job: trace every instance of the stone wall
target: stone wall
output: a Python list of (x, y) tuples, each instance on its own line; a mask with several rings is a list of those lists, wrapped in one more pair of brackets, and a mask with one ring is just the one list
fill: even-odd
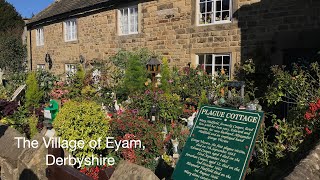
[(320, 24), (318, 16), (320, 4), (312, 0), (233, 0), (233, 16), (232, 23), (198, 26), (196, 22), (196, 0), (178, 0), (174, 1), (164, 0), (156, 0), (139, 3), (139, 34), (118, 36), (117, 15), (117, 10), (113, 9), (89, 15), (85, 15), (78, 18), (78, 40), (74, 42), (64, 42), (62, 22), (51, 24), (44, 27), (45, 45), (41, 47), (36, 46), (35, 30), (32, 30), (32, 49), (33, 69), (39, 64), (44, 64), (45, 53), (49, 53), (53, 60), (53, 71), (59, 74), (64, 74), (64, 63), (78, 63), (80, 54), (87, 60), (100, 59), (106, 59), (115, 54), (121, 49), (132, 50), (144, 47), (168, 57), (172, 65), (184, 66), (189, 62), (196, 64), (196, 54), (207, 53), (231, 53), (233, 64), (249, 58), (260, 58), (264, 61), (282, 63), (283, 56), (282, 51), (289, 48), (311, 48), (320, 44), (312, 37), (319, 32), (314, 30), (312, 34), (307, 32), (312, 29), (319, 29)]
[[(35, 69), (37, 64), (44, 64), (45, 55), (48, 51), (53, 60), (53, 71), (59, 74), (64, 73), (64, 63), (79, 63), (79, 55), (83, 55), (86, 60), (101, 59), (106, 59), (116, 53), (121, 49), (132, 50), (144, 47), (168, 57), (172, 65), (184, 66), (190, 62), (195, 63), (196, 54), (201, 53), (232, 53), (232, 63), (238, 62), (240, 57), (240, 30), (238, 26), (236, 18), (230, 23), (217, 25), (197, 26), (195, 20), (196, 0), (179, 0), (175, 1), (161, 0), (139, 3), (139, 34), (118, 36), (117, 26), (117, 10), (114, 9), (90, 15), (80, 17), (77, 19), (78, 27), (78, 40), (73, 42), (64, 42), (62, 22), (51, 24), (44, 27), (45, 46), (36, 47), (36, 30), (31, 30), (33, 69)], [(250, 3), (250, 1), (240, 2), (235, 1), (233, 10), (236, 11), (241, 5)]]
[[(20, 179), (27, 180), (47, 180), (45, 173), (46, 166), (45, 161), (46, 163), (45, 157), (47, 153), (47, 150), (44, 145), (41, 134), (37, 134), (35, 138), (39, 143), (39, 148), (18, 148), (17, 140), (13, 139), (16, 137), (24, 137), (18, 131), (5, 125), (0, 124), (0, 180), (16, 180)], [(22, 147), (22, 144), (19, 145)]]

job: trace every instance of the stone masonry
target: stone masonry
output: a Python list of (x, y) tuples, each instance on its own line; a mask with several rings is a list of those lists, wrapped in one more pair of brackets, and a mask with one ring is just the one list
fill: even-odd
[[(198, 26), (196, 20), (198, 0), (155, 0), (151, 1), (142, 1), (138, 4), (139, 18), (139, 34), (118, 36), (117, 11), (118, 7), (97, 13), (85, 15), (77, 18), (78, 37), (76, 42), (64, 42), (63, 22), (57, 22), (44, 26), (44, 46), (36, 47), (36, 27), (31, 27), (32, 61), (32, 70), (36, 69), (36, 64), (45, 64), (45, 54), (49, 53), (53, 61), (52, 71), (59, 75), (65, 73), (64, 63), (79, 63), (80, 54), (88, 61), (96, 59), (105, 60), (116, 53), (121, 49), (132, 50), (144, 47), (168, 57), (171, 65), (184, 66), (191, 61), (193, 66), (196, 62), (196, 55), (206, 53), (230, 53), (232, 58), (232, 64), (251, 58), (256, 58), (261, 51), (260, 56), (268, 56), (267, 60), (281, 64), (283, 56), (282, 51), (289, 48), (313, 47), (319, 45), (308, 30), (320, 29), (320, 19), (316, 18), (320, 8), (320, 3), (310, 0), (232, 0), (233, 16), (232, 23)], [(313, 44), (302, 41), (308, 34)], [(30, 34), (28, 46), (30, 56)]]

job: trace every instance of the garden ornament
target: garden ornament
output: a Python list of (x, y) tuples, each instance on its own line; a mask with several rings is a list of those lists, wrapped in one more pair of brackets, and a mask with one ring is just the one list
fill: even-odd
[(173, 154), (178, 154), (178, 148), (179, 142), (177, 138), (173, 139), (171, 139), (171, 140), (173, 147)]
[(184, 121), (187, 122), (187, 127), (190, 129), (193, 127), (195, 116), (196, 118), (197, 112), (195, 112), (192, 114), (193, 115), (187, 118), (182, 118), (180, 119)]
[(163, 136), (165, 140), (168, 132), (167, 129), (167, 128), (168, 127), (164, 126), (162, 132), (160, 132), (164, 135)]

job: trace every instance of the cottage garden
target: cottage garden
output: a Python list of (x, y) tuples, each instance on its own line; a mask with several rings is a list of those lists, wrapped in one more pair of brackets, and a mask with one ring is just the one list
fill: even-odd
[[(97, 62), (90, 66), (86, 64), (79, 64), (76, 73), (72, 74), (66, 79), (42, 70), (25, 74), (11, 75), (7, 77), (8, 83), (1, 90), (0, 114), (1, 118), (0, 122), (9, 125), (24, 134), (30, 139), (48, 125), (44, 117), (44, 108), (48, 107), (51, 99), (59, 103), (59, 111), (51, 124), (60, 138), (66, 140), (81, 140), (88, 142), (92, 139), (115, 137), (117, 141), (124, 140), (140, 140), (146, 148), (134, 148), (106, 149), (105, 147), (89, 148), (87, 144), (82, 148), (69, 150), (72, 156), (78, 158), (95, 156), (112, 157), (118, 162), (123, 159), (150, 169), (162, 178), (170, 176), (187, 139), (198, 109), (202, 105), (212, 105), (260, 111), (264, 111), (266, 115), (265, 121), (261, 128), (247, 174), (248, 179), (257, 175), (262, 171), (264, 176), (282, 177), (289, 172), (306, 154), (318, 142), (319, 132), (318, 128), (320, 104), (320, 70), (317, 62), (305, 67), (296, 65), (291, 69), (275, 66), (266, 68), (271, 70), (264, 80), (255, 78), (256, 68), (251, 59), (237, 66), (234, 75), (235, 82), (231, 82), (223, 69), (213, 77), (205, 72), (204, 67), (193, 68), (189, 66), (181, 68), (169, 66), (169, 60), (144, 48), (133, 52), (121, 51), (113, 57), (105, 61)], [(99, 173), (110, 167), (104, 165), (75, 167), (80, 171), (96, 179)], [(11, 101), (11, 95), (16, 88), (26, 83), (26, 92), (19, 102)], [(241, 84), (245, 86), (245, 92), (241, 88)], [(288, 107), (284, 115), (284, 107)], [(269, 84), (263, 88), (262, 84)]]

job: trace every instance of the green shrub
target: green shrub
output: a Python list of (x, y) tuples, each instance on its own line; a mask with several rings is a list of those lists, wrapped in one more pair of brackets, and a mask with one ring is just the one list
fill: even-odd
[(100, 106), (94, 102), (88, 101), (78, 102), (70, 101), (65, 103), (56, 118), (53, 124), (58, 136), (65, 140), (82, 140), (86, 143), (83, 149), (77, 149), (73, 151), (69, 150), (71, 153), (73, 155), (80, 158), (84, 157), (99, 156), (105, 148), (105, 146), (98, 147), (94, 149), (90, 148), (88, 144), (90, 140), (98, 140), (98, 138), (101, 138), (103, 143), (109, 134), (109, 121), (106, 117)]
[(147, 79), (146, 76), (146, 71), (145, 64), (144, 66), (137, 55), (133, 55), (129, 57), (128, 63), (125, 74), (124, 81), (124, 87), (126, 88), (128, 92), (132, 94), (138, 92), (142, 92), (145, 88), (145, 83)]
[(275, 77), (274, 81), (267, 91), (266, 95), (266, 99), (270, 105), (275, 105), (279, 103), (279, 102), (283, 102), (293, 104), (298, 107), (305, 108), (309, 104), (310, 100), (317, 99), (317, 97), (320, 97), (320, 84), (319, 86), (320, 78), (320, 68), (317, 62), (310, 65), (309, 69), (305, 69), (295, 64), (294, 68), (292, 72), (284, 70), (284, 68), (277, 66), (272, 67), (273, 76)]
[(34, 137), (34, 134), (35, 136), (38, 132), (37, 126), (38, 122), (38, 119), (34, 113), (31, 117), (29, 117), (27, 121), (28, 121), (30, 135), (30, 139)]
[(36, 74), (37, 80), (39, 82), (39, 86), (40, 88), (44, 93), (44, 97), (45, 101), (48, 101), (50, 99), (49, 94), (53, 89), (54, 87), (55, 82), (56, 82), (60, 79), (53, 74), (45, 70), (40, 70), (42, 69), (38, 70)]
[(164, 93), (159, 95), (159, 99), (158, 103), (160, 111), (160, 117), (164, 120), (168, 122), (170, 122), (173, 120), (177, 120), (178, 118), (182, 113), (183, 103), (182, 105), (181, 99), (179, 95), (175, 94)]
[(71, 75), (71, 83), (69, 85), (69, 98), (73, 99), (74, 98), (79, 98), (81, 96), (81, 92), (84, 87), (84, 83), (86, 75), (86, 74), (82, 66), (83, 65), (78, 65), (77, 68), (76, 75), (75, 73), (72, 77)]
[(170, 83), (171, 77), (171, 73), (168, 62), (167, 58), (163, 58), (161, 72), (162, 79), (161, 77), (161, 85), (160, 87), (165, 93), (169, 93), (171, 89), (171, 85)]
[(42, 99), (43, 95), (43, 93), (40, 89), (38, 85), (38, 80), (37, 82), (36, 74), (35, 72), (31, 72), (28, 76), (26, 82), (27, 87), (26, 92), (26, 107), (39, 107), (39, 104)]

